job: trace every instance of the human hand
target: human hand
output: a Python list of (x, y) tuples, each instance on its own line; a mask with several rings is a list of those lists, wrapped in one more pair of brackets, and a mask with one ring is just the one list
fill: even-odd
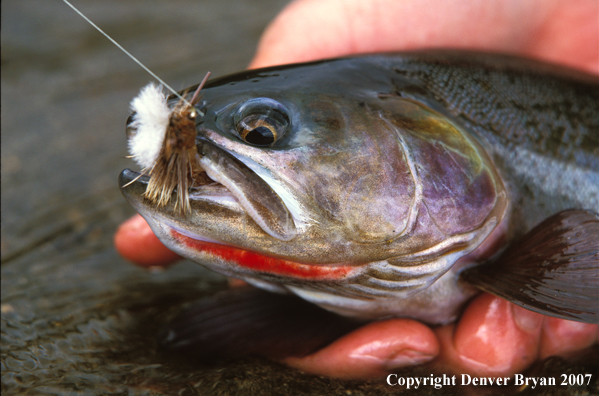
[[(536, 0), (496, 0), (480, 2), (465, 0), (442, 2), (431, 0), (406, 1), (386, 0), (302, 0), (291, 3), (272, 23), (262, 37), (257, 53), (250, 67), (255, 68), (363, 53), (446, 47), (509, 53), (560, 63), (594, 73), (599, 73), (599, 24), (596, 16), (599, 11), (598, 2), (591, 0), (567, 2)], [(599, 337), (598, 327), (539, 315), (484, 293), (475, 299), (467, 308), (458, 323), (432, 330), (417, 322), (400, 319), (372, 323), (350, 334), (311, 356), (288, 359), (289, 364), (307, 371), (339, 377), (370, 377), (383, 374), (401, 365), (415, 364), (436, 359), (440, 368), (468, 374), (502, 376), (521, 371), (537, 359), (581, 349), (595, 343)]]
[[(565, 2), (541, 0), (493, 0), (482, 2), (456, 0), (452, 2), (377, 0), (366, 2), (358, 0), (302, 0), (291, 3), (266, 30), (252, 64), (253, 68), (369, 52), (395, 51), (429, 47), (463, 48), (511, 53), (557, 62), (595, 73), (599, 72), (598, 3), (592, 0)], [(288, 364), (313, 373), (349, 378), (370, 378), (392, 371), (398, 367), (433, 361), (443, 370), (477, 375), (504, 376), (523, 370), (538, 358), (562, 354), (592, 345), (599, 337), (597, 326), (561, 320), (536, 314), (484, 293), (475, 299), (467, 308), (458, 323), (434, 329), (412, 320), (396, 319), (371, 323), (343, 337), (334, 343), (307, 357), (286, 359)], [(128, 259), (149, 266), (160, 266), (174, 261), (177, 256), (166, 249), (151, 232), (141, 217), (136, 216), (120, 228), (115, 237), (116, 248)]]

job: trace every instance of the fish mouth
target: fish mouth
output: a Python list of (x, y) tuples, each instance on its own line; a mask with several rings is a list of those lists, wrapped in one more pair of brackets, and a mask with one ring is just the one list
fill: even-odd
[[(189, 198), (193, 208), (193, 202), (207, 201), (216, 205), (238, 211), (243, 210), (264, 232), (277, 239), (283, 241), (290, 241), (298, 234), (294, 219), (283, 200), (268, 183), (236, 156), (204, 139), (197, 139), (196, 144), (198, 153), (196, 159), (204, 170), (194, 182), (189, 190)], [(135, 207), (141, 210), (140, 206), (167, 214), (171, 212), (169, 217), (186, 216), (175, 211), (173, 203), (176, 199), (177, 190), (173, 192), (169, 204), (163, 207), (158, 207), (144, 197), (150, 177), (126, 168), (119, 176), (119, 184), (124, 197)], [(194, 235), (198, 239), (207, 240), (199, 235)]]

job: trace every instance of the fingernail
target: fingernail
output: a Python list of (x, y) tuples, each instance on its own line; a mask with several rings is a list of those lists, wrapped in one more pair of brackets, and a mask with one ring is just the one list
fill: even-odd
[(514, 321), (517, 327), (521, 330), (525, 332), (532, 333), (530, 332), (540, 331), (540, 330), (544, 316), (540, 314), (521, 307), (514, 304), (512, 304), (512, 312)]

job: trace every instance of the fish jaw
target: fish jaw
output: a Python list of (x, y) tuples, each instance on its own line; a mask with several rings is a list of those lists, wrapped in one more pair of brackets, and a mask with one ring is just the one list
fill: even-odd
[[(251, 192), (257, 193), (258, 198), (263, 198), (261, 202), (244, 202), (241, 196), (230, 190), (240, 186), (226, 174), (222, 174), (216, 169), (208, 169), (211, 175), (228, 186), (219, 183), (213, 180), (210, 184), (194, 187), (190, 193), (190, 204), (192, 209), (190, 214), (183, 214), (176, 209), (172, 199), (167, 205), (159, 207), (144, 197), (149, 177), (127, 169), (123, 171), (119, 177), (119, 184), (124, 197), (145, 219), (165, 245), (171, 247), (172, 238), (169, 237), (174, 229), (181, 235), (191, 235), (194, 239), (225, 244), (233, 244), (243, 244), (243, 240), (250, 239), (253, 234), (259, 239), (266, 239), (274, 241), (288, 240), (294, 238), (296, 232), (293, 219), (282, 202), (265, 183), (252, 183), (251, 175), (245, 174), (246, 178), (240, 181)], [(224, 166), (231, 165), (234, 174), (240, 169), (226, 162), (232, 158), (225, 158)], [(262, 209), (262, 213), (256, 213), (255, 205)], [(268, 207), (268, 198), (275, 202)], [(209, 161), (204, 161), (203, 166), (207, 167), (212, 164), (205, 165)], [(273, 213), (268, 210), (274, 206)], [(238, 225), (236, 234), (234, 225)], [(240, 179), (240, 175), (233, 175)]]
[[(272, 237), (264, 232), (248, 214), (244, 207), (222, 186), (213, 185), (202, 189), (204, 194), (196, 193), (191, 195), (192, 214), (190, 219), (181, 222), (180, 212), (176, 211), (173, 206), (158, 210), (149, 205), (143, 197), (148, 178), (130, 170), (124, 170), (119, 177), (122, 193), (129, 202), (146, 220), (157, 237), (174, 252), (191, 259), (221, 274), (243, 279), (271, 290), (287, 290), (275, 284), (296, 284), (300, 285), (304, 282), (321, 282), (343, 284), (363, 271), (359, 266), (343, 263), (332, 263), (325, 265), (318, 265), (287, 260), (282, 257), (278, 257), (240, 248), (215, 238), (215, 235), (226, 235), (223, 239), (230, 240), (231, 224), (242, 223), (244, 232), (243, 236), (248, 239), (253, 233), (259, 238)], [(200, 219), (208, 230), (204, 236), (195, 225), (199, 220), (192, 216), (206, 213), (210, 213), (210, 219)]]

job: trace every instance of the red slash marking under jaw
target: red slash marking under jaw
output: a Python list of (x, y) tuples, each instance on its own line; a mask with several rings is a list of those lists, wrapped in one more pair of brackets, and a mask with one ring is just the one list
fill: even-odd
[(172, 229), (171, 235), (176, 239), (192, 249), (207, 253), (238, 265), (242, 267), (260, 272), (285, 276), (310, 280), (334, 280), (344, 278), (360, 268), (355, 266), (341, 265), (316, 265), (304, 264), (281, 259), (267, 256), (254, 252), (220, 244), (197, 240), (184, 235)]

